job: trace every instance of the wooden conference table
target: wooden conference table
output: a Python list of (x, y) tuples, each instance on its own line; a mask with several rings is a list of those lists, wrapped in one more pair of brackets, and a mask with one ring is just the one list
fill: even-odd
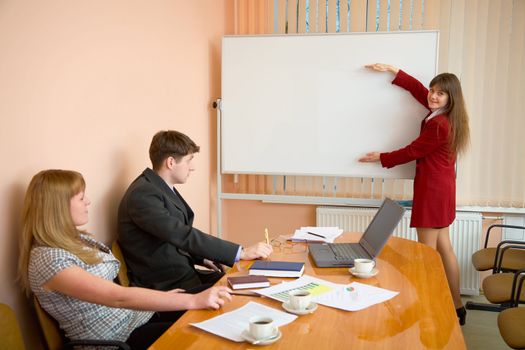
[[(294, 322), (279, 328), (283, 334), (280, 340), (263, 348), (272, 349), (425, 349), (466, 349), (463, 335), (456, 316), (443, 267), (439, 256), (436, 251), (419, 243), (392, 236), (377, 260), (378, 275), (369, 279), (357, 279), (348, 272), (348, 268), (317, 268), (309, 257), (304, 243), (295, 243), (293, 247), (282, 245), (274, 249), (270, 260), (306, 261), (305, 274), (337, 283), (347, 284), (355, 281), (399, 292), (397, 296), (385, 302), (357, 312), (349, 312), (320, 305), (313, 314), (298, 317)], [(246, 342), (237, 343), (206, 332), (188, 324), (200, 322), (240, 307), (250, 300), (282, 310), (281, 303), (273, 299), (241, 296), (233, 296), (233, 301), (228, 303), (220, 310), (202, 310), (188, 311), (149, 348), (154, 350), (173, 349), (252, 349), (260, 347)], [(251, 262), (242, 260), (228, 272), (229, 276), (247, 274), (247, 270)], [(350, 242), (357, 241), (361, 234), (348, 233), (336, 241), (341, 242)], [(272, 284), (288, 279), (270, 278)], [(225, 277), (217, 283), (226, 285)]]

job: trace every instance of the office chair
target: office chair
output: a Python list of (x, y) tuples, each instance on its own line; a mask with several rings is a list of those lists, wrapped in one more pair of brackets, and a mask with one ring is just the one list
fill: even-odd
[(501, 311), (512, 306), (515, 300), (518, 302), (525, 302), (525, 291), (518, 287), (518, 280), (523, 277), (525, 273), (525, 269), (523, 270), (519, 270), (513, 273), (512, 272), (495, 274), (487, 277), (483, 282), (483, 291), (488, 301), (496, 305), (489, 305), (489, 311)]
[[(520, 302), (519, 298), (514, 298), (511, 308), (504, 310), (498, 315), (498, 328), (503, 339), (508, 346), (514, 349), (525, 349), (525, 332), (523, 331), (525, 328), (525, 308), (521, 307), (518, 307)], [(517, 295), (521, 294), (523, 283), (525, 279), (525, 275), (521, 275), (520, 279), (518, 283)]]
[(19, 324), (15, 314), (13, 310), (6, 304), (0, 303), (0, 334), (1, 344), (0, 344), (3, 349), (18, 350), (24, 350), (25, 348)]
[(118, 283), (122, 286), (128, 287), (129, 285), (128, 271), (127, 268), (122, 252), (119, 246), (117, 241), (114, 241), (112, 245), (112, 249), (111, 249), (114, 256), (118, 259), (120, 263), (120, 267), (117, 278), (118, 279)]
[[(495, 264), (493, 269), (494, 273), (483, 280), (482, 288), (486, 298), (492, 304), (483, 303), (467, 302), (465, 306), (469, 310), (501, 311), (509, 307), (512, 302), (515, 294), (519, 300), (525, 300), (521, 295), (521, 290), (517, 292), (517, 282), (519, 277), (525, 270), (525, 254), (519, 255), (514, 253), (519, 252), (525, 253), (525, 242), (518, 242), (515, 244), (508, 243), (516, 241), (506, 241), (507, 245), (498, 246), (495, 256)], [(503, 261), (509, 261), (505, 256), (512, 253), (516, 257), (521, 257), (513, 262), (515, 267), (522, 267), (514, 272), (504, 272)]]
[(502, 311), (512, 306), (514, 302), (519, 303), (525, 303), (525, 290), (522, 289), (520, 279), (523, 280), (525, 273), (525, 269), (514, 272), (498, 273), (489, 276), (485, 278), (482, 284), (483, 291), (486, 298), (491, 304), (481, 303), (467, 302), (465, 306), (468, 309), (474, 310), (495, 311), (497, 312)]
[(42, 308), (37, 298), (34, 295), (33, 301), (36, 312), (45, 341), (48, 350), (75, 349), (81, 348), (84, 346), (97, 346), (111, 348), (116, 348), (126, 350), (130, 350), (130, 346), (123, 342), (108, 340), (95, 340), (91, 339), (70, 341), (66, 339), (59, 327), (57, 322)]
[(525, 250), (513, 249), (506, 253), (504, 259), (501, 258), (500, 252), (502, 248), (510, 244), (523, 245), (525, 246), (525, 242), (517, 241), (503, 241), (498, 244), (497, 247), (488, 247), (489, 236), (493, 228), (499, 228), (525, 230), (525, 226), (519, 226), (499, 224), (495, 224), (490, 226), (487, 230), (484, 247), (476, 252), (472, 256), (472, 261), (473, 265), (477, 271), (486, 271), (492, 269), (493, 273), (500, 272), (500, 271), (496, 271), (496, 267), (500, 259), (502, 260), (500, 266), (501, 271), (508, 272), (509, 271), (516, 271), (525, 267)]

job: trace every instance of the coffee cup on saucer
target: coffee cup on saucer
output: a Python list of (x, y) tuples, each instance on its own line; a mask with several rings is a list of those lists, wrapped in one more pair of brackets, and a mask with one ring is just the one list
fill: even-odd
[(365, 275), (367, 274), (371, 274), (375, 266), (375, 261), (370, 259), (355, 259), (354, 262), (354, 267), (353, 269), (356, 273)]
[(294, 290), (289, 293), (289, 304), (291, 308), (298, 311), (302, 311), (307, 309), (310, 306), (311, 302), (311, 295), (309, 291), (303, 290)]
[(265, 340), (269, 339), (275, 336), (278, 331), (277, 327), (276, 327), (272, 318), (264, 316), (254, 316), (249, 319), (249, 331), (254, 340), (258, 341)]

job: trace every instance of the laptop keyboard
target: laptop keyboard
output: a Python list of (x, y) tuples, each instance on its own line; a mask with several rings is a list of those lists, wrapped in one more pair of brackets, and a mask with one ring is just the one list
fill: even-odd
[(335, 244), (328, 244), (328, 245), (333, 252), (336, 260), (352, 260), (363, 256), (361, 250), (361, 249), (354, 249), (354, 247), (359, 247), (360, 248), (360, 246), (356, 246), (352, 244), (345, 244), (337, 243)]

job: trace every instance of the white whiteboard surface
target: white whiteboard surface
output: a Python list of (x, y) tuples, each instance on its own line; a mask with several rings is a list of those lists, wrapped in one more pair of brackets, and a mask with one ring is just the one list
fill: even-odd
[(419, 135), (420, 121), (428, 113), (408, 92), (390, 83), (394, 76), (387, 72), (375, 72), (364, 68), (365, 64), (381, 62), (397, 66), (419, 79), (426, 86), (436, 74), (438, 47), (438, 31), (419, 32), (362, 33), (310, 35), (224, 36), (222, 46), (221, 161), (221, 173), (374, 177), (395, 178), (414, 178), (414, 163), (383, 170), (379, 163), (360, 163), (356, 160), (369, 151), (391, 151), (407, 145)]

